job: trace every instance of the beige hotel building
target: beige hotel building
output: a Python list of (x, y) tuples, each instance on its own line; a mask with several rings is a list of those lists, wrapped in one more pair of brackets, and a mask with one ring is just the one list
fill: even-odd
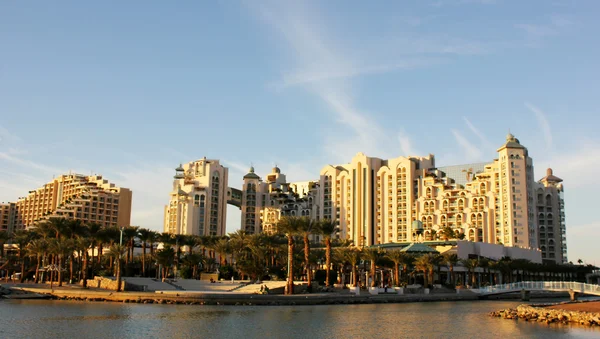
[(164, 232), (173, 234), (206, 235), (220, 236), (226, 233), (226, 210), (228, 200), (239, 191), (228, 189), (228, 169), (220, 164), (219, 160), (214, 160), (203, 158), (180, 166), (176, 169), (169, 203), (164, 209)]
[(29, 227), (40, 221), (55, 217), (61, 217), (80, 220), (86, 223), (97, 223), (105, 227), (115, 226), (121, 227), (130, 225), (132, 193), (129, 189), (118, 187), (104, 179), (101, 175), (88, 176), (77, 174), (66, 174), (55, 178), (40, 188), (30, 191), (27, 196), (19, 198), (16, 203), (0, 204), (0, 230), (12, 231)]
[(216, 160), (199, 160), (177, 168), (169, 205), (165, 207), (165, 232), (182, 234), (225, 235), (226, 204), (233, 204), (241, 209), (241, 229), (250, 234), (263, 232), (274, 233), (281, 216), (306, 216), (315, 220), (325, 219), (336, 220), (340, 226), (334, 235), (338, 238), (350, 240), (357, 246), (365, 246), (422, 241), (441, 241), (441, 230), (446, 227), (464, 235), (465, 240), (541, 251), (542, 259), (561, 263), (567, 261), (564, 204), (562, 180), (554, 175), (549, 168), (545, 177), (536, 182), (533, 176), (533, 162), (526, 148), (511, 133), (497, 150), (497, 158), (490, 162), (442, 167), (436, 167), (434, 155), (423, 157), (408, 156), (385, 160), (358, 153), (348, 164), (324, 166), (317, 181), (290, 183), (278, 167), (262, 178), (251, 169), (243, 178), (241, 191), (227, 187), (228, 170)]

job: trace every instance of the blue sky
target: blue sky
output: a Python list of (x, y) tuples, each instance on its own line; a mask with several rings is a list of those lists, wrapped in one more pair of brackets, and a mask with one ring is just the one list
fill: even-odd
[[(323, 165), (348, 162), (357, 151), (380, 157), (435, 154), (438, 166), (492, 160), (509, 129), (529, 148), (539, 180), (549, 166), (565, 180), (569, 257), (600, 265), (596, 242), (600, 237), (600, 218), (595, 212), (594, 176), (600, 167), (599, 104), (600, 53), (598, 16), (600, 5), (597, 1), (544, 0), (540, 1), (468, 0), (412, 1), (275, 1), (225, 0), (217, 1), (94, 1), (0, 1), (0, 201), (13, 201), (62, 172), (97, 173), (134, 191), (132, 224), (162, 230), (163, 205), (167, 202), (174, 168), (181, 162), (206, 157), (219, 159), (230, 167), (230, 186), (241, 187), (241, 177), (252, 162), (262, 176), (276, 163), (291, 181), (315, 179)], [(229, 210), (228, 230), (239, 228), (239, 212)]]

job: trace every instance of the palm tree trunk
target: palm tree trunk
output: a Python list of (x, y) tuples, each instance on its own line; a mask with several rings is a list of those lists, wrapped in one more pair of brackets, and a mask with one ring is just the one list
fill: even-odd
[(25, 279), (25, 257), (22, 257), (21, 262), (21, 274), (20, 283), (23, 283)]
[(82, 286), (83, 288), (87, 288), (87, 271), (89, 254), (88, 254), (87, 250), (83, 252), (84, 259), (83, 257), (82, 272)]
[(122, 259), (118, 258), (116, 264), (117, 271), (116, 274), (117, 283), (117, 287), (116, 291), (119, 292), (122, 290), (121, 285), (121, 260)]
[(356, 265), (354, 262), (352, 265), (352, 275), (353, 277), (352, 286), (355, 287), (358, 285), (358, 279)]
[(304, 244), (305, 268), (307, 277), (307, 281), (310, 289), (312, 278), (312, 273), (310, 268), (309, 259), (310, 252), (309, 241), (308, 235), (304, 235)]
[(70, 261), (69, 259), (70, 269), (69, 282), (71, 283), (73, 279), (73, 272), (74, 260), (73, 255), (70, 255)]
[(62, 256), (60, 255), (58, 255), (58, 286), (61, 287), (62, 285)]
[(326, 238), (326, 286), (330, 286), (330, 276), (331, 258), (331, 240), (330, 238)]
[(143, 252), (142, 261), (142, 276), (145, 277), (146, 275), (146, 264), (145, 260), (146, 256), (146, 242), (144, 241), (142, 241), (142, 248)]
[(400, 285), (399, 278), (399, 264), (400, 263), (396, 262), (394, 264), (394, 277), (395, 285), (398, 286)]
[(371, 266), (370, 270), (371, 280), (371, 287), (376, 287), (375, 275), (376, 271), (376, 265), (375, 260), (371, 260)]
[(293, 294), (293, 289), (294, 285), (293, 284), (293, 260), (294, 242), (293, 237), (292, 235), (288, 235), (288, 273), (287, 294)]
[(455, 287), (456, 286), (455, 281), (455, 276), (454, 269), (453, 265), (450, 265), (451, 284), (451, 285)]
[(39, 280), (39, 270), (41, 259), (41, 258), (38, 254), (37, 259), (37, 261), (35, 277), (34, 282), (36, 284), (38, 284)]

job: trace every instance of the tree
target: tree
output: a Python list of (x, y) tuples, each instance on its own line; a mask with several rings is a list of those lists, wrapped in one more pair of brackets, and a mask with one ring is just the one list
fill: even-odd
[(140, 228), (138, 231), (138, 236), (141, 242), (142, 248), (142, 276), (146, 278), (146, 247), (148, 242), (150, 242), (154, 232), (150, 230), (144, 228)]
[(166, 244), (163, 249), (156, 251), (155, 258), (158, 264), (162, 266), (161, 274), (161, 278), (164, 279), (168, 276), (168, 268), (173, 264), (175, 253), (174, 249), (170, 245)]
[(52, 239), (49, 243), (49, 252), (56, 256), (57, 260), (58, 284), (59, 287), (62, 286), (63, 280), (63, 262), (65, 257), (73, 254), (74, 246), (72, 239), (67, 239), (59, 237), (60, 238)]
[(116, 291), (118, 292), (122, 291), (122, 280), (121, 276), (122, 256), (127, 252), (127, 247), (119, 244), (113, 244), (109, 249), (108, 255), (115, 260), (116, 264), (116, 276), (117, 284)]
[(375, 280), (376, 268), (377, 262), (382, 258), (383, 254), (379, 249), (372, 248), (368, 248), (363, 251), (363, 258), (364, 258), (370, 261), (370, 269), (371, 283), (371, 287), (376, 287), (376, 278)]
[(311, 290), (312, 274), (312, 270), (310, 266), (310, 245), (309, 236), (313, 234), (317, 230), (318, 226), (317, 222), (307, 217), (300, 217), (300, 225), (299, 234), (303, 237), (304, 247), (304, 262), (309, 291)]
[(400, 269), (399, 267), (402, 263), (404, 267), (410, 258), (411, 259), (413, 257), (408, 254), (407, 253), (397, 249), (398, 250), (391, 250), (387, 252), (387, 258), (393, 262), (394, 262), (394, 281), (396, 286), (400, 285)]
[(355, 247), (347, 247), (345, 248), (341, 248), (338, 250), (342, 252), (342, 256), (344, 259), (344, 261), (350, 263), (352, 271), (352, 286), (354, 287), (358, 286), (358, 281), (357, 266), (362, 256), (362, 251)]
[(450, 239), (454, 239), (456, 235), (454, 230), (450, 227), (446, 226), (440, 230), (440, 237), (444, 240), (446, 241)]
[(138, 234), (138, 231), (139, 227), (137, 226), (128, 226), (123, 228), (123, 241), (125, 245), (126, 243), (127, 248), (127, 252), (126, 261), (124, 262), (128, 263), (133, 260), (134, 249), (135, 243), (135, 239)]
[(8, 241), (9, 237), (9, 235), (7, 231), (0, 231), (0, 258), (1, 260), (4, 256), (4, 244)]
[(337, 221), (328, 219), (325, 219), (320, 222), (318, 226), (317, 233), (323, 236), (323, 240), (325, 244), (326, 248), (325, 256), (326, 258), (326, 279), (325, 286), (331, 286), (330, 279), (331, 259), (332, 235), (337, 227)]
[(442, 256), (443, 260), (443, 264), (444, 263), (448, 266), (450, 278), (450, 282), (452, 286), (455, 286), (456, 281), (455, 276), (454, 268), (459, 261), (457, 254), (453, 253), (446, 253)]
[(471, 286), (475, 286), (476, 282), (475, 277), (475, 270), (478, 266), (478, 260), (476, 259), (464, 259), (460, 261), (463, 265), (468, 271), (471, 278)]
[(47, 240), (43, 238), (39, 238), (32, 241), (27, 245), (27, 249), (29, 256), (37, 258), (34, 283), (38, 284), (39, 280), (39, 270), (41, 263), (41, 259), (45, 256), (48, 249), (48, 244)]
[(90, 237), (81, 237), (76, 240), (75, 247), (80, 251), (81, 251), (83, 259), (81, 270), (81, 283), (83, 288), (87, 288), (87, 278), (89, 258), (89, 250), (92, 249), (93, 251), (94, 239)]
[(26, 248), (28, 244), (32, 239), (33, 233), (29, 232), (25, 230), (17, 230), (13, 235), (12, 239), (13, 243), (17, 246), (18, 250), (18, 255), (21, 265), (21, 275), (20, 282), (23, 283), (25, 278), (26, 255), (27, 251)]
[(424, 286), (428, 286), (433, 283), (433, 272), (435, 265), (436, 259), (436, 255), (427, 253), (415, 259), (415, 265), (416, 269), (423, 272), (424, 280)]
[(293, 281), (293, 267), (294, 241), (294, 237), (300, 233), (301, 223), (301, 219), (297, 217), (287, 216), (283, 216), (277, 225), (277, 231), (281, 234), (285, 235), (288, 240), (288, 262), (287, 279), (287, 283), (286, 294), (293, 294), (293, 290), (294, 286)]

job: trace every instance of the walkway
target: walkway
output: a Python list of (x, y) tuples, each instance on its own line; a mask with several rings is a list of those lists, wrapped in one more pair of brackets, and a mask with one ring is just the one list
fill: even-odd
[(553, 281), (549, 282), (533, 281), (526, 282), (520, 282), (490, 286), (477, 289), (472, 289), (472, 291), (483, 295), (491, 295), (517, 292), (522, 290), (533, 291), (533, 290), (540, 291), (572, 291), (577, 293), (600, 296), (600, 285), (589, 284), (577, 282)]

